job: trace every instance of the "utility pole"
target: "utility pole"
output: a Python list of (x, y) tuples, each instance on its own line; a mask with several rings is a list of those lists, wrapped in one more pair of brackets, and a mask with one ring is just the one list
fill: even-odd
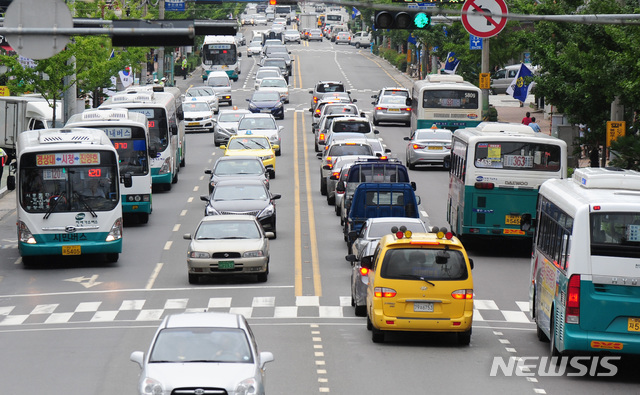
[[(159, 81), (164, 77), (164, 47), (158, 47), (158, 68), (157, 77)], [(159, 20), (164, 20), (165, 16), (165, 0), (159, 0)]]

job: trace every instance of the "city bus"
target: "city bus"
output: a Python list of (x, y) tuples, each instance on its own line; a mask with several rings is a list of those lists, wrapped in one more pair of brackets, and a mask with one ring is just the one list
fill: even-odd
[(127, 108), (129, 112), (140, 113), (148, 118), (149, 139), (149, 149), (157, 154), (151, 158), (151, 165), (152, 185), (157, 185), (169, 191), (173, 183), (177, 183), (179, 169), (185, 154), (184, 131), (184, 117), (182, 111), (182, 104), (178, 102), (174, 93), (170, 92), (151, 90), (134, 90), (117, 93), (108, 99), (101, 105), (99, 109), (108, 109)]
[(449, 188), (447, 203), (447, 218), (452, 230), (457, 236), (467, 240), (474, 238), (532, 238), (534, 229), (522, 225), (523, 218), (535, 218), (538, 189), (545, 180), (556, 178), (567, 178), (567, 149), (565, 141), (542, 133), (536, 133), (526, 125), (511, 123), (484, 122), (473, 128), (457, 129), (453, 135)]
[(453, 130), (460, 128), (475, 127), (482, 121), (482, 102), (481, 90), (458, 75), (436, 74), (438, 75), (427, 75), (424, 80), (419, 80), (414, 82), (411, 93), (412, 100), (411, 121), (411, 131), (430, 128), (435, 124), (437, 128)]
[[(37, 258), (43, 256), (73, 256), (91, 254), (104, 254), (108, 262), (116, 262), (122, 249), (122, 212), (117, 150), (102, 130), (79, 128), (67, 129), (42, 129), (20, 133), (18, 138), (17, 165), (17, 184), (18, 190), (16, 194), (18, 247), (24, 265), (34, 264)], [(131, 185), (127, 182), (125, 188)]]
[(610, 168), (581, 168), (575, 170), (571, 179), (546, 181), (540, 188), (537, 209), (536, 233), (534, 238), (529, 293), (531, 314), (536, 323), (538, 338), (542, 341), (550, 340), (551, 356), (566, 354), (640, 354), (640, 276), (639, 272), (640, 252), (640, 172)]
[[(150, 163), (148, 120), (143, 114), (130, 112), (126, 109), (103, 110), (97, 109), (89, 109), (80, 114), (72, 115), (64, 127), (68, 128), (79, 127), (91, 128), (103, 130), (111, 140), (119, 155), (119, 166), (121, 175), (129, 174), (133, 185), (121, 196), (123, 215), (135, 217), (139, 223), (146, 224), (152, 211), (152, 184)], [(155, 157), (155, 152), (151, 152), (151, 156)]]
[(215, 71), (225, 71), (233, 81), (237, 81), (240, 73), (240, 59), (242, 55), (237, 48), (237, 44), (233, 36), (219, 35), (209, 35), (204, 38), (201, 52), (203, 72), (203, 80), (205, 82), (210, 72)]

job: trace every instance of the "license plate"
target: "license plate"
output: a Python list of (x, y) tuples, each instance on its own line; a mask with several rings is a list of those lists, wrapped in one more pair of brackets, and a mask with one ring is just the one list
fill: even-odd
[(234, 266), (234, 261), (220, 261), (218, 264), (218, 268), (222, 270), (234, 269), (235, 265)]
[(68, 245), (66, 246), (62, 246), (62, 255), (80, 255), (81, 253), (81, 246), (79, 245)]
[(505, 224), (508, 225), (520, 225), (521, 221), (521, 217), (517, 215), (506, 215), (505, 218)]
[(640, 332), (640, 318), (628, 318), (628, 331)]
[(197, 122), (192, 122), (187, 124), (189, 125), (187, 126), (197, 126), (200, 124)]
[(414, 305), (414, 312), (432, 312), (434, 311), (434, 307), (432, 302), (414, 302), (413, 307)]
[(442, 146), (428, 146), (428, 150), (442, 150)]
[(388, 109), (389, 112), (400, 112), (400, 109), (392, 108)]
[(264, 109), (260, 111), (263, 113), (271, 113), (271, 110), (269, 109)]

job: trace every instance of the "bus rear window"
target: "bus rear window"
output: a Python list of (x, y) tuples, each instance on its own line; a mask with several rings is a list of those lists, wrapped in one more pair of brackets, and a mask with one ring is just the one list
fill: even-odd
[(591, 255), (640, 258), (640, 213), (622, 212), (592, 212), (590, 216), (591, 244)]
[(478, 109), (479, 103), (478, 93), (474, 91), (456, 90), (449, 89), (447, 90), (425, 90), (423, 94), (423, 100), (422, 107), (425, 108), (448, 109)]
[(561, 151), (560, 146), (548, 144), (543, 144), (527, 142), (497, 142), (480, 142), (476, 144), (474, 164), (476, 168), (487, 168), (517, 170), (544, 171), (560, 171)]

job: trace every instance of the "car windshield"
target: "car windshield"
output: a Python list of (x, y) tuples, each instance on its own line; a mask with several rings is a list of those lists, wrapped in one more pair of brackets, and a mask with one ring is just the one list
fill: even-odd
[(369, 123), (364, 121), (350, 121), (348, 122), (334, 122), (333, 127), (333, 132), (347, 132), (368, 133), (371, 131)]
[(192, 88), (187, 91), (185, 95), (187, 97), (192, 97), (209, 96), (213, 96), (216, 94), (209, 88)]
[(357, 108), (354, 106), (345, 106), (331, 105), (327, 105), (325, 110), (324, 113), (325, 115), (338, 114), (357, 114)]
[(269, 130), (278, 129), (274, 119), (270, 117), (255, 118), (251, 117), (244, 117), (240, 122), (238, 126), (238, 130)]
[(252, 97), (252, 101), (276, 101), (280, 100), (280, 95), (278, 92), (274, 91), (255, 91)]
[(352, 144), (346, 144), (342, 145), (335, 145), (330, 148), (328, 154), (330, 156), (356, 155), (373, 155), (373, 149), (368, 145)]
[(369, 226), (368, 237), (371, 238), (380, 238), (386, 235), (391, 233), (391, 228), (394, 226), (398, 227), (405, 226), (407, 230), (409, 230), (414, 233), (421, 232), (428, 232), (423, 222), (419, 223), (413, 222), (407, 223), (397, 222), (399, 223), (379, 222), (374, 222)]
[(388, 249), (383, 260), (380, 274), (382, 278), (397, 279), (436, 280), (463, 280), (467, 279), (468, 275), (466, 263), (461, 252), (456, 250), (447, 250), (431, 248), (404, 248), (400, 249)]
[(213, 192), (212, 197), (214, 201), (237, 200), (267, 200), (267, 192), (263, 184), (259, 185), (220, 185), (216, 186)]
[(261, 239), (261, 234), (254, 221), (241, 220), (239, 221), (230, 220), (228, 221), (224, 221), (206, 221), (201, 223), (196, 232), (194, 239), (197, 240), (209, 240), (232, 239)]
[(183, 106), (184, 112), (200, 112), (211, 111), (211, 109), (208, 103), (202, 102), (186, 102), (188, 103), (183, 103)]
[(244, 137), (242, 138), (235, 138), (230, 140), (228, 148), (231, 149), (271, 149), (268, 139), (264, 137)]
[(280, 58), (266, 58), (264, 62), (264, 66), (273, 66), (283, 68), (287, 67), (286, 66), (284, 59)]
[(218, 117), (218, 122), (238, 122), (245, 114), (246, 113), (227, 112), (225, 113), (221, 113)]
[(273, 79), (269, 78), (271, 79), (263, 79), (260, 85), (260, 87), (287, 87), (287, 82), (282, 79)]
[(197, 328), (170, 328), (161, 330), (156, 339), (150, 354), (149, 363), (178, 363), (201, 362), (246, 363), (253, 363), (253, 357), (246, 334), (241, 329), (227, 328)]
[(220, 160), (216, 166), (214, 172), (215, 175), (234, 175), (243, 174), (258, 175), (263, 173), (262, 166), (258, 160)]
[(414, 138), (416, 140), (439, 140), (452, 141), (452, 132), (448, 131), (444, 131), (418, 130)]

